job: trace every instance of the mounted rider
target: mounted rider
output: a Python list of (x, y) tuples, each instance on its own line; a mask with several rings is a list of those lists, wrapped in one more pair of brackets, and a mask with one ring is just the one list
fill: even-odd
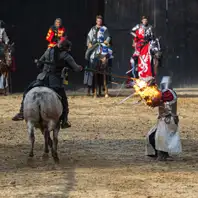
[[(62, 23), (62, 19), (60, 18), (56, 18), (54, 22), (54, 25), (51, 26), (48, 31), (46, 38), (47, 41), (49, 42), (48, 47), (49, 48), (55, 47), (59, 41), (61, 41), (67, 39), (66, 30)], [(65, 85), (68, 84), (68, 73), (67, 71), (65, 75), (65, 79), (64, 83)]]
[(97, 15), (99, 16), (96, 16), (96, 25), (92, 27), (88, 34), (87, 39), (87, 48), (88, 48), (85, 55), (85, 59), (89, 61), (92, 53), (95, 49), (97, 47), (97, 43), (103, 44), (101, 45), (104, 46), (104, 50), (107, 50), (110, 45), (111, 38), (109, 34), (108, 28), (107, 27), (103, 25), (103, 17), (101, 15)]
[(5, 54), (6, 52), (7, 46), (9, 42), (9, 39), (6, 32), (4, 27), (5, 23), (1, 20), (0, 21), (0, 57), (6, 58)]
[[(110, 48), (111, 38), (107, 27), (103, 25), (103, 18), (101, 15), (97, 15), (96, 18), (96, 25), (91, 28), (87, 36), (87, 49), (85, 54), (85, 58), (87, 61), (87, 66), (90, 67), (91, 67), (92, 63), (91, 60), (94, 60), (95, 56), (99, 55), (102, 57), (103, 61), (106, 61), (107, 58), (113, 58), (112, 53), (113, 53), (111, 49)], [(90, 86), (92, 85), (93, 76), (92, 72), (87, 72), (86, 70), (84, 77), (84, 84)], [(96, 53), (92, 53), (97, 49), (98, 49)], [(98, 44), (100, 44), (100, 48), (96, 48), (98, 47)], [(98, 50), (101, 50), (99, 53)]]
[(82, 71), (83, 68), (75, 62), (72, 56), (67, 52), (71, 50), (71, 42), (65, 39), (64, 41), (63, 38), (61, 42), (60, 40), (57, 46), (52, 48), (48, 48), (44, 54), (42, 55), (37, 64), (38, 68), (42, 70), (42, 72), (38, 75), (36, 80), (31, 83), (24, 93), (23, 98), (21, 105), (20, 112), (15, 116), (14, 116), (12, 120), (15, 121), (23, 120), (24, 119), (23, 114), (23, 103), (25, 96), (30, 89), (37, 86), (46, 86), (52, 89), (60, 95), (63, 107), (63, 113), (61, 117), (61, 122), (62, 120), (61, 126), (62, 128), (66, 128), (71, 127), (70, 123), (68, 121), (68, 115), (69, 111), (68, 107), (68, 103), (67, 99), (63, 85), (64, 75), (65, 75), (65, 71), (67, 68), (72, 70), (78, 72)]
[(46, 38), (47, 41), (49, 42), (48, 47), (49, 48), (55, 47), (59, 41), (64, 40), (66, 37), (66, 31), (63, 25), (62, 24), (62, 19), (60, 18), (56, 18), (58, 19), (55, 19), (54, 25), (51, 26), (48, 31)]
[[(141, 24), (137, 24), (136, 26), (132, 28), (131, 33), (134, 37), (132, 46), (133, 46), (135, 51), (134, 52), (133, 54), (130, 62), (131, 62), (132, 69), (137, 69), (138, 59), (139, 56), (142, 48), (150, 41), (154, 38), (153, 32), (152, 30), (152, 26), (148, 24), (148, 20), (147, 17), (143, 16), (142, 17), (141, 22), (142, 22)], [(136, 77), (138, 76), (133, 76)]]

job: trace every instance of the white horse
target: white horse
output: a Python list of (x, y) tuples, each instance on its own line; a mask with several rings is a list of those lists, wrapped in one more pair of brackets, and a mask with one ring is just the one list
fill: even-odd
[[(35, 87), (29, 91), (25, 97), (24, 102), (24, 118), (27, 124), (28, 132), (31, 143), (31, 151), (30, 149), (29, 157), (33, 157), (34, 155), (33, 148), (34, 150), (34, 144), (35, 140), (34, 131), (35, 128), (39, 128), (44, 136), (45, 142), (44, 154), (43, 157), (47, 157), (49, 152), (48, 146), (48, 144), (51, 149), (51, 152), (55, 162), (59, 162), (59, 158), (57, 153), (58, 139), (58, 135), (60, 128), (60, 122), (59, 120), (63, 110), (61, 101), (59, 97), (52, 89), (45, 87)], [(50, 136), (50, 131), (53, 131), (53, 142)]]

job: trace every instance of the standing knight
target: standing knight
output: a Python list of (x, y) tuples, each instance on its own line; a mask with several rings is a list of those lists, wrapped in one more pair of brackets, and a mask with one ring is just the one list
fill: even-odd
[(165, 160), (169, 157), (169, 153), (172, 154), (177, 154), (181, 152), (182, 151), (180, 139), (178, 126), (179, 120), (177, 113), (177, 96), (174, 90), (172, 89), (171, 84), (171, 78), (168, 76), (164, 76), (162, 80), (160, 85), (161, 89), (161, 96), (160, 100), (153, 101), (155, 105), (152, 107), (159, 106), (159, 114), (158, 118), (157, 123), (148, 133), (147, 135), (146, 154), (147, 155), (151, 157), (157, 157), (159, 161), (160, 160)]

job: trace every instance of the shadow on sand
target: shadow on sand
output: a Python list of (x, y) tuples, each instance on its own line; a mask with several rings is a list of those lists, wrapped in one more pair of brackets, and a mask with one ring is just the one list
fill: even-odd
[[(174, 158), (174, 161), (161, 162), (157, 162), (154, 160), (144, 156), (144, 140), (113, 140), (99, 139), (97, 140), (92, 140), (60, 141), (59, 147), (60, 163), (61, 164), (55, 165), (50, 155), (49, 161), (43, 161), (41, 157), (42, 155), (43, 145), (37, 144), (35, 146), (35, 156), (31, 161), (27, 161), (30, 144), (23, 144), (15, 146), (0, 144), (0, 173), (20, 171), (21, 172), (26, 172), (34, 174), (34, 172), (46, 172), (50, 170), (59, 171), (63, 171), (63, 176), (65, 183), (65, 187), (61, 191), (63, 197), (68, 197), (70, 192), (75, 188), (76, 183), (75, 172), (76, 168), (122, 168), (131, 167), (135, 170), (141, 167), (145, 171), (159, 172), (164, 171), (164, 167), (168, 167), (168, 172), (189, 172), (198, 171), (198, 159), (197, 148), (198, 142), (194, 140), (182, 140), (183, 148), (183, 152), (182, 156)], [(50, 195), (42, 194), (42, 198)]]

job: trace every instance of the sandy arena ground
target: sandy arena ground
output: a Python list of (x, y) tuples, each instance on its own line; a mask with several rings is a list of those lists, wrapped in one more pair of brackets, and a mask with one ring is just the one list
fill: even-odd
[(85, 97), (69, 97), (70, 111), (70, 120), (72, 124), (72, 128), (60, 131), (59, 140), (59, 147), (60, 165), (55, 165), (51, 157), (47, 161), (43, 161), (42, 157), (43, 151), (43, 138), (39, 131), (36, 133), (35, 156), (32, 161), (28, 161), (28, 154), (30, 147), (30, 143), (27, 135), (25, 122), (12, 122), (11, 118), (18, 110), (21, 98), (21, 96), (13, 95), (14, 96), (0, 97), (0, 198), (23, 198), (36, 197), (47, 198), (51, 197), (76, 198), (188, 198), (198, 198), (198, 192), (198, 98), (180, 98), (178, 104), (178, 110), (180, 117), (181, 134), (183, 147), (183, 151), (182, 155), (174, 158), (174, 161), (162, 162), (157, 162), (144, 156), (144, 139), (145, 135), (155, 122), (157, 114), (157, 109), (152, 110), (142, 104), (135, 106), (130, 105), (136, 100), (134, 98), (119, 106), (115, 104), (123, 98), (106, 98), (95, 99)]

